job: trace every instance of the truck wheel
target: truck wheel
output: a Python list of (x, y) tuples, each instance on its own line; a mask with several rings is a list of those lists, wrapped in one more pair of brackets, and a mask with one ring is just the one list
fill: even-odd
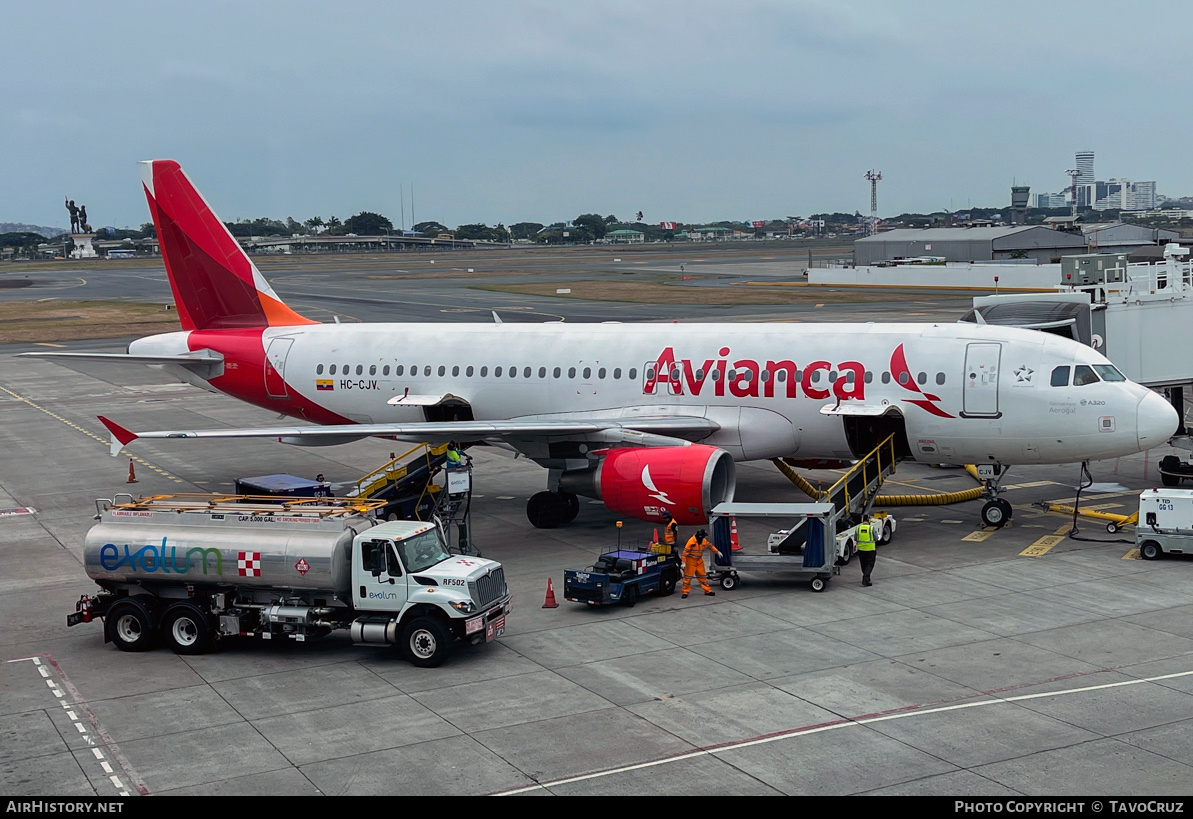
[(629, 607), (635, 606), (639, 596), (639, 591), (636, 585), (627, 585), (624, 589), (622, 593), (621, 601), (624, 606)]
[(1146, 560), (1157, 560), (1162, 556), (1163, 550), (1157, 542), (1149, 540), (1140, 545), (1139, 550), (1140, 556)]
[(893, 532), (889, 523), (890, 522), (883, 522), (881, 533), (878, 543), (881, 545), (886, 545), (890, 543), (893, 537)]
[(440, 621), (433, 617), (417, 617), (407, 626), (403, 643), (408, 658), (416, 666), (426, 668), (438, 667), (445, 661), (452, 648), (452, 637), (449, 631)]
[(720, 586), (725, 590), (733, 590), (738, 584), (738, 579), (736, 575), (730, 574), (724, 574), (720, 580)]
[(117, 603), (112, 607), (107, 616), (105, 627), (108, 639), (115, 644), (118, 649), (129, 652), (140, 652), (150, 649), (155, 641), (149, 612), (145, 604), (133, 599)]
[(207, 617), (194, 605), (187, 603), (173, 604), (166, 612), (162, 624), (162, 635), (167, 646), (176, 653), (182, 655), (196, 655), (206, 653), (212, 649), (213, 645), (212, 633)]
[(810, 580), (810, 588), (815, 592), (823, 592), (827, 585), (827, 581), (824, 577), (816, 576)]

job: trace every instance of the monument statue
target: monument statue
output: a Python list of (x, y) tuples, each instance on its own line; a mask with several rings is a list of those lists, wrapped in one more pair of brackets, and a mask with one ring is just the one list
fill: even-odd
[(79, 215), (78, 219), (80, 228), (82, 233), (90, 233), (91, 231), (90, 227), (87, 223), (86, 205), (79, 205)]
[(67, 199), (65, 202), (65, 206), (69, 212), (71, 223), (71, 233), (79, 233), (80, 232), (79, 208), (75, 206), (74, 200)]

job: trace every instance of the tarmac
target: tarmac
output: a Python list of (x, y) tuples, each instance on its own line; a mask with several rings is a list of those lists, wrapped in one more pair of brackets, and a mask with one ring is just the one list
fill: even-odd
[[(273, 414), (166, 379), (150, 369), (80, 368), (15, 357), (16, 345), (0, 349), (0, 624), (0, 794), (15, 796), (228, 795), (419, 795), (906, 794), (1007, 796), (1188, 795), (1193, 775), (1193, 559), (1137, 560), (1129, 527), (1111, 536), (1100, 522), (1082, 519), (1077, 539), (1067, 537), (1073, 518), (1035, 509), (1037, 500), (1072, 502), (1079, 466), (1014, 467), (1005, 481), (1015, 513), (1010, 527), (982, 529), (979, 503), (890, 509), (900, 522), (893, 542), (879, 548), (873, 587), (863, 589), (855, 560), (817, 594), (800, 575), (742, 573), (739, 587), (708, 597), (646, 597), (634, 607), (591, 608), (562, 599), (563, 570), (584, 567), (620, 542), (614, 514), (586, 500), (574, 524), (536, 531), (524, 516), (525, 499), (545, 487), (546, 471), (493, 449), (475, 449), (474, 540), (484, 556), (502, 561), (515, 603), (505, 636), (485, 646), (461, 648), (439, 669), (417, 669), (384, 647), (355, 647), (344, 633), (306, 644), (227, 641), (213, 654), (183, 658), (163, 648), (131, 655), (104, 644), (101, 624), (64, 625), (79, 596), (95, 591), (79, 561), (97, 499), (123, 494), (230, 491), (236, 477), (283, 472), (349, 483), (386, 460), (392, 441), (306, 449), (265, 441), (143, 441), (112, 459), (99, 413), (132, 428), (272, 424)], [(1156, 464), (1168, 449), (1090, 465), (1096, 483), (1082, 495), (1082, 505), (1130, 513), (1138, 493), (1159, 483)], [(738, 501), (806, 500), (769, 462), (738, 464)], [(966, 472), (907, 463), (889, 480), (887, 492), (950, 491), (974, 486)], [(738, 527), (745, 552), (762, 552), (770, 527), (743, 519)], [(627, 519), (619, 537), (623, 547), (647, 541), (651, 526)], [(123, 350), (122, 341), (77, 344), (88, 349)], [(560, 605), (542, 607), (549, 577)], [(835, 472), (808, 473), (827, 483)], [(128, 484), (130, 456), (138, 483)]]

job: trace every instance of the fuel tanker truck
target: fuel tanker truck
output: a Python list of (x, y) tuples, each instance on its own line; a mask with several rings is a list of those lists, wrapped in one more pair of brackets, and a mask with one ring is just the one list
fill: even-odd
[(480, 644), (502, 635), (511, 604), (501, 563), (479, 557), (450, 554), (438, 524), (415, 521), (378, 522), (367, 513), (381, 504), (320, 498), (291, 500), (173, 495), (96, 501), (98, 523), (89, 530), (84, 543), (84, 570), (102, 589), (94, 596), (83, 596), (67, 619), (68, 626), (103, 619), (105, 641), (124, 651), (144, 651), (160, 638), (179, 655), (210, 652), (224, 638), (243, 637), (305, 641), (345, 628), (355, 643), (395, 645), (417, 667), (441, 665), (457, 642)]

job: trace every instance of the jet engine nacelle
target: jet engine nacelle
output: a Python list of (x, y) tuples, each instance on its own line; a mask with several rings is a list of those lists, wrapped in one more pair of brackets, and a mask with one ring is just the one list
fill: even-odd
[(696, 444), (691, 446), (648, 448), (621, 448), (608, 451), (594, 470), (564, 472), (559, 489), (601, 499), (610, 510), (642, 520), (659, 522), (663, 511), (668, 511), (678, 523), (688, 525), (708, 523), (708, 511), (719, 504), (733, 499), (736, 483), (735, 465), (729, 453), (720, 448)]

